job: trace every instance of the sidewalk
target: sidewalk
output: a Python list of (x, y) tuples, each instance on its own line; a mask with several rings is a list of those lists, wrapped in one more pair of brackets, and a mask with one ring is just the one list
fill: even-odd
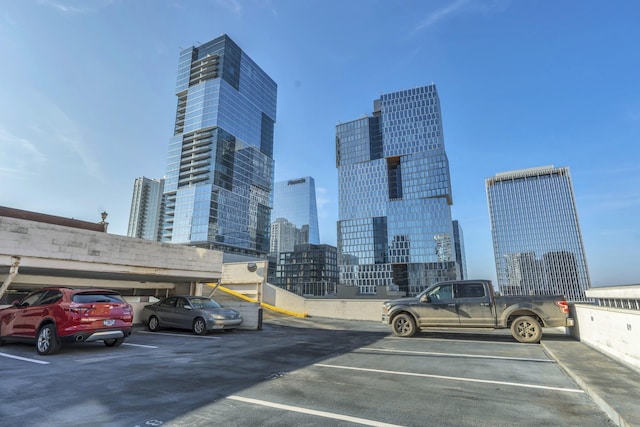
[(544, 336), (541, 344), (545, 350), (558, 364), (602, 409), (619, 427), (640, 427), (640, 373), (611, 358), (599, 351), (569, 336), (552, 336)]

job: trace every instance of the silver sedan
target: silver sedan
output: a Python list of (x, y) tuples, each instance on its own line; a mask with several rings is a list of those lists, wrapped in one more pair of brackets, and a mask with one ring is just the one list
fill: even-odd
[(142, 311), (142, 319), (150, 331), (155, 332), (162, 328), (176, 328), (192, 330), (196, 335), (205, 335), (212, 330), (224, 330), (229, 332), (240, 327), (242, 319), (238, 311), (223, 307), (212, 299), (200, 296), (172, 296), (150, 305), (145, 306)]

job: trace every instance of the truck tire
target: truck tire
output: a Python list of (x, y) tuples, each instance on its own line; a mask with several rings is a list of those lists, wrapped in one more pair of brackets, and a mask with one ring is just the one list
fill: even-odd
[(409, 337), (414, 335), (417, 331), (416, 325), (415, 321), (412, 316), (406, 313), (400, 313), (393, 318), (392, 323), (392, 328), (394, 335), (402, 337)]
[(516, 340), (522, 343), (538, 343), (542, 336), (542, 328), (536, 319), (530, 316), (520, 316), (513, 321), (511, 325), (511, 333)]

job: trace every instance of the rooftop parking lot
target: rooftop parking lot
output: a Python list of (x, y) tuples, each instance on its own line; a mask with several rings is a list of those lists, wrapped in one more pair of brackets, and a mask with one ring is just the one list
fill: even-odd
[(613, 424), (582, 389), (578, 387), (546, 353), (541, 345), (517, 343), (507, 331), (475, 332), (428, 331), (411, 338), (394, 338), (383, 324), (369, 322), (265, 317), (262, 331), (240, 331), (197, 336), (187, 331), (164, 330), (153, 334), (140, 327), (120, 348), (106, 348), (101, 342), (67, 346), (54, 356), (38, 356), (32, 344), (8, 344), (0, 348), (0, 415), (3, 425), (22, 426), (205, 426), (214, 425), (293, 426), (342, 425), (463, 426), (501, 426), (558, 425), (603, 426)]

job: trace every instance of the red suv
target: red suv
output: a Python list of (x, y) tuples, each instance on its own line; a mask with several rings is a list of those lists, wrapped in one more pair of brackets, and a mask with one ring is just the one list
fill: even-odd
[(116, 292), (103, 289), (76, 289), (55, 287), (40, 289), (29, 294), (9, 307), (0, 310), (0, 346), (6, 341), (35, 341), (38, 353), (42, 355), (54, 354), (59, 350), (63, 342), (89, 342), (102, 340), (107, 347), (115, 347), (121, 345), (132, 332), (133, 312), (132, 307)]

